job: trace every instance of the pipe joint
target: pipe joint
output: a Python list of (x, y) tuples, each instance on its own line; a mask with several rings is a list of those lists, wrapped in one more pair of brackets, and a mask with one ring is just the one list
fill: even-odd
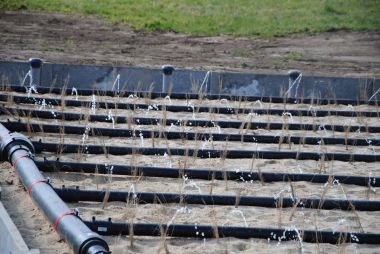
[(80, 248), (80, 252), (78, 253), (89, 254), (110, 254), (111, 252), (112, 251), (108, 251), (108, 246), (105, 241), (100, 238), (96, 237), (94, 238), (92, 238), (85, 242), (84, 242)]
[(25, 136), (19, 133), (15, 132), (11, 133), (6, 133), (4, 136), (4, 132), (0, 137), (1, 137), (0, 151), (0, 160), (2, 161), (6, 160), (10, 162), (11, 160), (12, 154), (16, 151), (22, 149), (27, 151), (30, 153), (30, 157), (34, 157), (35, 150), (33, 145), (29, 139)]

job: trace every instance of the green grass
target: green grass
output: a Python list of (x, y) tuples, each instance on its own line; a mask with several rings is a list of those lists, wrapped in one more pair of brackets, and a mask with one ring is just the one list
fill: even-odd
[(173, 31), (198, 35), (216, 35), (220, 34), (241, 35), (256, 35), (263, 37), (281, 36), (293, 33), (311, 33), (337, 29), (368, 30), (380, 29), (380, 0), (0, 0), (0, 9), (9, 10), (26, 9), (31, 10), (96, 15), (102, 16), (114, 22), (124, 22), (136, 29)]
[(230, 52), (229, 52), (231, 56), (238, 57), (249, 57), (254, 56), (254, 53), (252, 51), (244, 49), (236, 49), (234, 50)]

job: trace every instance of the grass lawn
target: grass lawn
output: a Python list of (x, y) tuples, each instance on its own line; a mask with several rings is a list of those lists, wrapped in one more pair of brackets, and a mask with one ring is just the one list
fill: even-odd
[(7, 10), (26, 9), (30, 10), (97, 15), (102, 16), (114, 22), (124, 22), (137, 29), (173, 31), (198, 35), (216, 35), (220, 34), (241, 35), (256, 35), (263, 37), (281, 36), (292, 33), (310, 33), (338, 29), (367, 30), (380, 29), (380, 0), (0, 0), (0, 9)]

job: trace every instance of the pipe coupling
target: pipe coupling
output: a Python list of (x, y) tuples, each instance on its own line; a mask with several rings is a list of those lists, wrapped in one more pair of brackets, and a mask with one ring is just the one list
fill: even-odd
[(10, 162), (11, 160), (12, 154), (16, 151), (20, 149), (23, 149), (29, 151), (33, 156), (35, 152), (35, 151), (34, 147), (30, 140), (25, 136), (22, 134), (15, 132), (11, 133), (8, 133), (4, 135), (4, 132), (0, 137), (1, 141), (0, 148), (0, 160), (2, 161), (6, 160)]

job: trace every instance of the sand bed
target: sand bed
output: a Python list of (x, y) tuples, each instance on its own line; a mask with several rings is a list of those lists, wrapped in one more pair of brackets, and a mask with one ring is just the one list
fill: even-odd
[[(127, 222), (204, 224), (276, 228), (281, 227), (295, 227), (301, 230), (321, 230), (376, 233), (380, 231), (380, 212), (305, 209), (252, 207), (244, 206), (214, 206), (179, 204), (138, 204), (119, 202), (80, 202), (69, 204), (72, 208), (79, 208), (81, 217), (88, 220), (95, 216), (99, 219), (106, 219), (110, 217), (115, 221)], [(136, 176), (104, 175), (77, 173), (50, 172), (43, 174), (52, 178), (54, 187), (67, 186), (78, 186), (83, 189), (113, 190), (131, 192), (171, 192), (187, 194), (201, 194), (253, 196), (312, 198), (323, 198), (380, 201), (376, 188), (336, 183), (328, 186), (324, 183), (296, 182), (277, 182), (204, 180), (183, 178), (167, 178)], [(115, 124), (99, 122), (50, 120), (6, 115), (1, 115), (0, 120), (20, 120), (25, 123), (39, 123), (69, 126), (73, 125), (86, 127), (127, 128), (137, 130), (190, 132), (287, 136), (295, 136), (355, 138), (379, 138), (378, 133), (326, 131), (317, 127), (324, 124), (343, 125), (380, 126), (379, 118), (349, 117), (309, 117), (237, 114), (227, 115), (210, 113), (184, 112), (171, 112), (148, 110), (116, 110), (96, 109), (96, 114), (133, 117), (151, 117), (167, 119), (258, 122), (299, 123), (309, 123), (317, 126), (315, 131), (266, 130), (262, 129), (257, 130), (209, 127), (142, 125), (129, 123)], [(44, 152), (36, 156), (37, 161), (45, 158), (54, 160), (59, 157), (61, 161), (77, 161), (140, 166), (225, 170), (256, 172), (321, 173), (344, 175), (379, 176), (379, 163), (283, 159), (279, 160), (261, 159), (198, 158), (193, 156), (156, 155), (150, 156), (133, 154), (124, 156), (83, 154), (66, 154)], [(253, 253), (257, 251), (268, 253), (275, 251), (315, 253), (348, 252), (372, 253), (380, 251), (379, 245), (344, 244), (340, 245), (300, 243), (299, 241), (281, 242), (255, 239), (243, 240), (231, 238), (223, 239), (192, 239), (141, 237), (135, 236), (131, 247), (131, 238), (127, 236), (105, 237), (114, 253), (165, 253), (165, 247), (172, 253)], [(162, 138), (144, 138), (139, 137), (125, 138), (46, 133), (37, 133), (25, 132), (35, 141), (88, 145), (168, 148), (269, 151), (327, 152), (357, 154), (380, 154), (379, 146), (357, 146), (308, 144), (265, 144), (253, 142), (233, 142), (206, 140), (169, 140)], [(43, 249), (44, 253), (57, 253), (70, 252), (69, 248), (59, 238), (30, 200), (11, 168), (2, 163), (1, 177), (5, 190), (5, 204), (15, 216), (15, 221), (29, 245), (38, 249), (47, 240), (55, 241), (54, 250)], [(97, 96), (97, 101), (113, 101), (135, 103), (184, 105), (252, 108), (303, 109), (311, 109), (309, 104), (282, 104), (220, 100), (174, 100), (139, 98), (114, 98)], [(312, 109), (359, 111), (364, 110), (378, 112), (378, 106), (313, 105)], [(93, 111), (90, 107), (65, 107), (63, 111), (87, 114)], [(17, 105), (17, 108), (39, 109), (40, 105), (25, 105)], [(44, 110), (60, 111), (64, 108), (46, 106)], [(53, 97), (60, 99), (59, 95), (39, 95), (35, 97)], [(91, 101), (91, 97), (79, 97)], [(12, 203), (23, 203), (15, 207)], [(75, 95), (65, 97), (75, 99)]]

